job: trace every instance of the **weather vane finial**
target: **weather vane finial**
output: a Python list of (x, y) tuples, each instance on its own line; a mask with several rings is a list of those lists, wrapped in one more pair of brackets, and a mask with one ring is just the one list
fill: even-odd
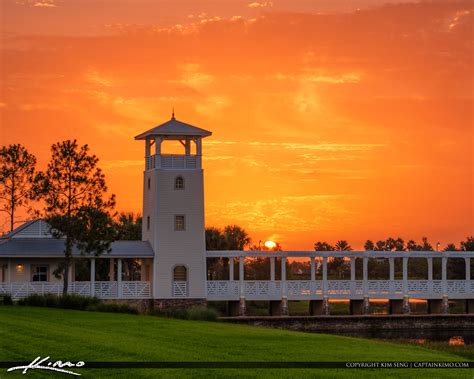
[(175, 119), (175, 116), (174, 107), (173, 105), (172, 112), (172, 119)]

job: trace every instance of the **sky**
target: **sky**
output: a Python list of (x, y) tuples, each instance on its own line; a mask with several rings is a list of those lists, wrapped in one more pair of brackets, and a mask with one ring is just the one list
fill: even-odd
[(434, 243), (458, 242), (474, 232), (473, 191), (473, 1), (283, 0), (263, 1), (215, 0), (2, 0), (0, 4), (0, 144), (21, 143), (37, 156), (40, 170), (48, 163), (51, 143), (75, 138), (99, 157), (111, 192), (117, 195), (117, 210), (141, 212), (144, 145), (132, 137), (170, 119), (173, 106), (177, 119), (214, 132), (203, 143), (206, 225), (221, 227), (234, 223), (246, 228), (254, 241), (276, 240), (286, 250), (311, 250), (315, 241), (347, 240), (358, 250), (366, 239), (384, 239), (390, 236), (419, 240), (425, 235)]

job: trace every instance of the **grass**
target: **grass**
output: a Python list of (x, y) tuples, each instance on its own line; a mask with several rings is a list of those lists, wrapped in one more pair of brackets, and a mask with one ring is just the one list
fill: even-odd
[[(304, 333), (214, 322), (178, 320), (152, 316), (105, 313), (30, 307), (0, 306), (0, 361), (30, 361), (37, 356), (51, 356), (52, 360), (83, 361), (87, 362), (100, 361), (406, 361), (462, 361), (467, 359), (451, 352), (432, 350), (425, 347), (329, 335)], [(198, 370), (184, 369), (79, 369), (84, 378), (201, 377), (306, 377), (311, 376), (363, 378), (384, 376), (405, 378), (412, 377), (472, 378), (474, 373), (471, 369), (416, 370), (402, 369), (383, 370), (367, 369), (242, 369), (202, 369)], [(61, 375), (37, 370), (28, 372), (27, 376), (50, 378)], [(6, 369), (0, 369), (0, 378), (23, 377), (20, 372), (6, 373)]]

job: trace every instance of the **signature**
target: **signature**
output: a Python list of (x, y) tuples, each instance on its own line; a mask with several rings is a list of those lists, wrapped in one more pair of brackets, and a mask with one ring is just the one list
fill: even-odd
[(40, 369), (43, 370), (49, 370), (63, 373), (77, 376), (81, 376), (81, 374), (65, 369), (63, 368), (77, 368), (82, 367), (86, 364), (82, 361), (79, 361), (76, 363), (58, 361), (54, 362), (47, 362), (51, 358), (48, 356), (42, 359), (41, 356), (37, 356), (30, 364), (23, 366), (18, 366), (7, 369), (7, 373), (8, 372), (19, 370), (23, 370), (21, 374), (26, 374), (28, 370)]

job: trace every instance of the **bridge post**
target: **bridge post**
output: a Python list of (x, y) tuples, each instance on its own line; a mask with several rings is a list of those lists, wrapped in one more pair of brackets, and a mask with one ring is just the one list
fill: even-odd
[(327, 296), (328, 292), (328, 284), (327, 273), (328, 275), (327, 268), (327, 263), (328, 259), (327, 256), (324, 256), (323, 259), (323, 269), (322, 273), (323, 285), (323, 297)]
[(408, 281), (408, 257), (403, 257), (403, 294), (402, 309), (402, 313), (405, 314), (409, 314), (410, 312), (409, 296)]
[(93, 297), (95, 296), (95, 258), (91, 258), (90, 263), (90, 296)]
[(390, 257), (388, 258), (389, 262), (389, 294), (394, 295), (395, 295), (396, 290), (395, 287), (395, 281), (394, 283), (395, 277), (394, 257)]
[(229, 257), (229, 281), (234, 281), (234, 257)]
[(368, 258), (364, 253), (363, 260), (363, 294), (362, 309), (362, 313), (364, 314), (368, 314), (369, 312), (369, 304), (370, 306), (369, 297), (368, 276)]
[(311, 281), (314, 282), (316, 280), (315, 263), (315, 257), (311, 257), (310, 266), (311, 273), (310, 274)]
[(447, 257), (442, 257), (442, 295), (441, 310), (442, 314), (448, 314), (449, 312), (448, 290), (447, 283)]
[(432, 257), (428, 257), (427, 259), (428, 267), (428, 290), (431, 295), (433, 292), (433, 259)]
[(465, 258), (465, 271), (466, 275), (465, 290), (466, 294), (470, 293), (470, 287), (471, 273), (470, 258)]
[(243, 256), (239, 256), (239, 285), (240, 289), (239, 308), (239, 316), (245, 316), (246, 312), (245, 293), (244, 271), (244, 258)]
[(286, 271), (286, 257), (282, 257), (281, 260), (281, 292), (282, 296), (280, 304), (280, 315), (288, 315), (288, 300), (287, 296)]
[(356, 294), (356, 284), (355, 282), (356, 278), (355, 261), (355, 257), (350, 257), (350, 261), (351, 279), (351, 288), (350, 292), (352, 296), (355, 296)]
[(273, 283), (275, 280), (275, 257), (270, 257), (270, 279)]

